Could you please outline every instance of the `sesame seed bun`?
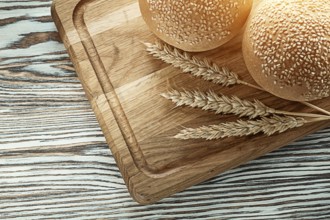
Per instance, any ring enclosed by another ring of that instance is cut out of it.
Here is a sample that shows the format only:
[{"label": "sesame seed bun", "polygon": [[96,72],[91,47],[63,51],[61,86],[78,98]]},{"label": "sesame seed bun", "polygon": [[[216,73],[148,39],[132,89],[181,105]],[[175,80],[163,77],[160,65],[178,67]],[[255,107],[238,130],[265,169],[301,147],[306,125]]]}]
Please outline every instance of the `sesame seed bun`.
[{"label": "sesame seed bun", "polygon": [[250,73],[257,83],[267,91],[279,97],[290,100],[297,101],[310,101],[327,97],[330,95],[330,5],[329,0],[263,0],[251,13],[249,20],[248,20],[243,40],[243,54],[246,65]]},{"label": "sesame seed bun", "polygon": [[204,51],[213,49],[220,46],[228,41],[238,34],[241,29],[244,25],[251,10],[253,0],[139,0],[140,10],[145,21],[153,33],[167,43],[171,45],[186,51]]}]

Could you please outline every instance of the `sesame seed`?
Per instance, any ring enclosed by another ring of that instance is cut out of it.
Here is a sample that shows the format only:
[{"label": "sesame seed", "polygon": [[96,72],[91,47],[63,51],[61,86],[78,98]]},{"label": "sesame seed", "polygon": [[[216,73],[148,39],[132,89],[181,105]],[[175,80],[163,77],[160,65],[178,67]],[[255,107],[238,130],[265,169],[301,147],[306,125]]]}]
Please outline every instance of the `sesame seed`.
[{"label": "sesame seed", "polygon": [[[239,15],[233,8],[239,9],[240,6],[243,6],[249,3],[247,0],[146,0],[149,6],[151,13],[151,20],[155,21],[157,26],[156,30],[161,33],[163,33],[167,36],[172,36],[176,41],[179,44],[186,42],[193,46],[201,43],[205,41],[222,40],[231,35],[230,27],[236,22]],[[192,34],[195,37],[191,37]]]},{"label": "sesame seed", "polygon": [[271,75],[275,77],[274,84],[287,88],[283,85],[294,86],[303,86],[307,88],[306,93],[302,95],[308,100],[330,96],[330,5],[328,0],[303,0],[263,0],[257,11],[252,18],[249,28],[249,36],[252,41],[254,54],[262,61],[262,73],[267,76]]}]

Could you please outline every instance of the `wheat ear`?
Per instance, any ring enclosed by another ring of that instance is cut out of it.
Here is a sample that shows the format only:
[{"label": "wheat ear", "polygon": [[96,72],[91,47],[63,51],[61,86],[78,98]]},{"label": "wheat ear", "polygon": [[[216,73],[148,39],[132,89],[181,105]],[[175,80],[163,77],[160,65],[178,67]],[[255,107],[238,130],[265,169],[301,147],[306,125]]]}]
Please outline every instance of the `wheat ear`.
[{"label": "wheat ear", "polygon": [[145,43],[147,52],[152,55],[156,58],[161,60],[176,67],[181,69],[185,73],[190,73],[195,76],[201,77],[205,80],[210,81],[214,83],[223,85],[224,86],[228,86],[237,84],[241,81],[238,79],[238,75],[228,70],[228,68],[223,67],[221,68],[205,59],[203,60],[197,59],[196,57],[192,56],[186,52],[180,51],[176,48],[168,45],[159,43],[155,44]]},{"label": "wheat ear", "polygon": [[240,80],[238,75],[225,67],[220,67],[205,58],[203,60],[198,58],[167,44],[158,42],[156,44],[146,43],[145,44],[147,52],[152,55],[156,58],[161,60],[176,67],[181,69],[185,73],[189,73],[195,76],[211,82],[225,86],[229,86],[237,84],[242,84],[256,89],[263,90],[262,88],[244,81]]},{"label": "wheat ear", "polygon": [[188,128],[183,130],[175,136],[175,138],[184,140],[191,139],[201,139],[212,140],[229,137],[239,137],[258,134],[259,133],[265,134],[269,136],[277,133],[281,133],[286,131],[290,129],[300,127],[309,122],[303,118],[299,118],[288,116],[274,116],[269,118],[263,117],[258,120],[249,120],[247,121],[239,120],[235,122],[229,122],[223,123],[216,125],[204,126],[197,128]]},{"label": "wheat ear", "polygon": [[176,104],[176,106],[189,106],[195,108],[200,108],[204,110],[214,111],[217,114],[234,114],[240,117],[248,117],[251,119],[262,116],[267,116],[276,112],[276,110],[268,107],[261,102],[257,100],[251,101],[241,99],[236,96],[228,96],[220,94],[219,95],[212,91],[206,93],[198,91],[181,91],[173,90],[166,93],[160,94],[165,98],[170,100]]}]

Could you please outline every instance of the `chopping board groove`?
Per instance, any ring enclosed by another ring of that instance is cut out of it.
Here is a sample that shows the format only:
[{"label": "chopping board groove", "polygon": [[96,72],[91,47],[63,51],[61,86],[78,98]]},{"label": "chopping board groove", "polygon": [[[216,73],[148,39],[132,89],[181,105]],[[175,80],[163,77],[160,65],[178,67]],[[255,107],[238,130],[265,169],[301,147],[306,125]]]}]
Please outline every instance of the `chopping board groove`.
[{"label": "chopping board groove", "polygon": [[[161,93],[173,89],[197,89],[203,91],[212,90],[226,94],[234,94],[242,98],[251,99],[258,99],[271,106],[282,110],[311,111],[306,107],[297,103],[282,100],[266,93],[242,86],[237,86],[230,88],[224,88],[180,72],[179,70],[154,59],[145,52],[144,45],[140,42],[153,42],[157,39],[149,31],[141,18],[137,2],[132,0],[119,1],[111,0],[54,0],[52,7],[52,15],[87,95],[130,193],[137,202],[144,204],[153,203],[165,197],[208,179],[220,173],[274,150],[308,134],[329,125],[329,122],[315,123],[284,133],[268,137],[260,135],[238,138],[230,138],[214,141],[191,140],[187,141],[177,140],[172,137],[183,127],[196,127],[206,124],[212,124],[235,119],[231,116],[218,116],[197,109],[183,108],[175,108],[171,102],[160,97]],[[247,81],[254,83],[247,71],[243,61],[240,44],[242,35],[240,35],[218,49],[198,54],[195,56],[207,57],[219,65],[228,67]],[[330,109],[329,98],[313,103],[326,109]]]}]

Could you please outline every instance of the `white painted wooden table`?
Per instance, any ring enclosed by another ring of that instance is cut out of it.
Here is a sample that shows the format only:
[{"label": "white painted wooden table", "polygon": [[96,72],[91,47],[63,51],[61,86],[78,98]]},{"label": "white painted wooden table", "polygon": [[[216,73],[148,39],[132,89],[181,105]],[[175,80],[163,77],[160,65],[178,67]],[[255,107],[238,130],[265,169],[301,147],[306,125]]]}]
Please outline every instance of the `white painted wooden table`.
[{"label": "white painted wooden table", "polygon": [[330,219],[330,128],[321,131],[282,149],[224,174],[205,183],[191,188],[170,198],[165,199],[155,205],[145,206],[138,205],[130,197],[103,136],[66,52],[58,36],[50,15],[50,0],[0,0],[0,219],[190,219]]}]

